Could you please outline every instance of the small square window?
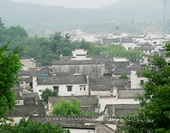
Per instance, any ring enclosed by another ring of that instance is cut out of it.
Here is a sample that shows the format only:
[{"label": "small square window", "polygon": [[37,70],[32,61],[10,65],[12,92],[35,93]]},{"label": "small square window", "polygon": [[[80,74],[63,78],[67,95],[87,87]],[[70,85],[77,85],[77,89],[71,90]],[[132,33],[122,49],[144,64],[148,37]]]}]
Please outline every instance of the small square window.
[{"label": "small square window", "polygon": [[67,86],[67,91],[71,92],[72,90],[72,86]]},{"label": "small square window", "polygon": [[53,86],[53,90],[57,92],[59,92],[59,86]]},{"label": "small square window", "polygon": [[39,90],[39,92],[42,92],[42,90]]},{"label": "small square window", "polygon": [[84,89],[85,90],[86,90],[85,86]]},{"label": "small square window", "polygon": [[144,84],[144,80],[140,80],[140,85],[142,86]]}]

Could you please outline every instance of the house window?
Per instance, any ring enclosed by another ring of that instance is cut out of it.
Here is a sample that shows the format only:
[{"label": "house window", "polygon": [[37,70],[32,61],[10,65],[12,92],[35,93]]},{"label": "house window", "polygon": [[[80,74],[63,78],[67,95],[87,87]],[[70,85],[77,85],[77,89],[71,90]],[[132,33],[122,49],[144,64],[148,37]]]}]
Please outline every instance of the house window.
[{"label": "house window", "polygon": [[53,86],[53,90],[57,92],[59,92],[59,86]]},{"label": "house window", "polygon": [[84,89],[85,91],[86,85],[80,85],[80,90],[83,90]]},{"label": "house window", "polygon": [[140,85],[142,86],[144,84],[144,80],[140,80]]},{"label": "house window", "polygon": [[42,90],[39,90],[39,92],[42,92]]},{"label": "house window", "polygon": [[72,86],[67,86],[67,91],[71,92],[72,90]]}]

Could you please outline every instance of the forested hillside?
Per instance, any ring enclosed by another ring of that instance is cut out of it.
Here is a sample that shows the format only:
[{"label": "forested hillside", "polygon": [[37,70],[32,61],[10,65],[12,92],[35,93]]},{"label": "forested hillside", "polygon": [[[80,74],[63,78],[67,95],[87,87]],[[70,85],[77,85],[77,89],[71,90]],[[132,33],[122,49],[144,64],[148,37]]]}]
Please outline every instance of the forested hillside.
[{"label": "forested hillside", "polygon": [[[15,3],[8,0],[2,0],[0,3],[0,17],[3,19],[7,26],[16,25],[20,25],[24,27],[31,35],[35,35],[35,33],[44,33],[48,29],[55,31],[59,31],[77,29],[81,29],[85,30],[89,32],[96,32],[107,31],[112,32],[116,31],[115,27],[119,25],[119,31],[127,32],[131,33],[142,32],[145,27],[159,23],[160,27],[162,22],[163,16],[163,0],[120,0],[116,3],[112,5],[106,7],[94,9],[86,9],[66,8],[58,6],[47,6],[35,4],[27,3]],[[166,16],[166,20],[170,19],[169,11],[170,13],[170,1],[167,1]]]},{"label": "forested hillside", "polygon": [[57,32],[49,37],[39,37],[36,35],[33,37],[28,36],[27,32],[23,28],[19,26],[15,26],[7,27],[3,24],[2,20],[0,18],[0,46],[2,46],[6,44],[6,43],[10,41],[9,48],[13,51],[16,47],[23,48],[19,53],[20,57],[23,58],[34,58],[40,63],[43,65],[50,65],[52,60],[55,59],[59,59],[60,55],[67,56],[71,56],[72,54],[72,50],[82,48],[80,49],[85,49],[89,52],[88,53],[89,56],[102,55],[118,57],[126,57],[132,61],[132,62],[136,62],[140,59],[142,54],[140,50],[136,49],[137,50],[126,51],[126,50],[123,46],[119,45],[120,46],[114,45],[108,46],[108,45],[97,43],[93,43],[84,41],[78,42],[74,42],[70,40],[70,36],[71,35],[67,34],[63,37],[60,32]]}]

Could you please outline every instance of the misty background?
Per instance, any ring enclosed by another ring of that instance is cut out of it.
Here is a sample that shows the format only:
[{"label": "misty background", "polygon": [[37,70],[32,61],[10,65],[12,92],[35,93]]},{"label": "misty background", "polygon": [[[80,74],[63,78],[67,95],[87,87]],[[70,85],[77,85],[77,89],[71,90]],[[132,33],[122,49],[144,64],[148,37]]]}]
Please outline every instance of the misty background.
[{"label": "misty background", "polygon": [[[71,30],[80,29],[86,32],[96,33],[97,32],[126,32],[136,34],[143,32],[147,30],[152,30],[152,32],[160,32],[163,24],[163,5],[164,0],[81,0],[81,2],[78,0],[44,0],[35,0],[37,1],[29,0],[0,0],[0,16],[5,24],[6,26],[17,25],[22,25],[31,36],[37,34],[41,36],[46,36],[46,32],[51,33],[58,31]],[[166,32],[170,32],[170,0],[166,0]]]}]

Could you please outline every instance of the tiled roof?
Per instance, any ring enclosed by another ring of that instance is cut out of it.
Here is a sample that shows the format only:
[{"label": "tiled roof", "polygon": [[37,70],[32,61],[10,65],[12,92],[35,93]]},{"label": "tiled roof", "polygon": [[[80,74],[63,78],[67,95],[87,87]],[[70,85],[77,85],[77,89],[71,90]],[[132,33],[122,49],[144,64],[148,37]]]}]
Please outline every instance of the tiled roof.
[{"label": "tiled roof", "polygon": [[97,78],[95,79],[91,79],[89,80],[90,84],[90,89],[93,91],[108,91],[112,90],[113,86],[112,87],[113,81],[114,80],[107,78]]},{"label": "tiled roof", "polygon": [[78,75],[72,76],[74,75],[61,75],[59,76],[53,76],[41,77],[37,77],[38,85],[47,85],[62,84],[85,84],[87,83],[86,76]]},{"label": "tiled roof", "polygon": [[[87,107],[93,106],[93,105],[97,100],[97,96],[65,96],[64,98],[67,100],[72,100],[70,99],[74,98],[80,101],[80,102],[82,106],[82,107],[86,107],[89,106]],[[53,96],[49,96],[48,99],[49,103],[52,103],[50,104],[55,105],[57,103],[59,103],[62,97],[60,96],[55,97]]]},{"label": "tiled roof", "polygon": [[88,60],[80,60],[82,61],[78,60],[77,61],[73,60],[63,61],[53,60],[52,63],[52,65],[82,65],[95,64],[101,64],[101,62],[100,61]]},{"label": "tiled roof", "polygon": [[9,111],[7,115],[9,117],[20,117],[29,116],[37,114],[40,116],[44,116],[45,114],[45,109],[43,105],[20,105],[16,106],[14,111]]},{"label": "tiled roof", "polygon": [[114,85],[117,86],[127,86],[131,83],[129,83],[129,79],[114,79],[113,82]]},{"label": "tiled roof", "polygon": [[39,96],[38,93],[33,92],[31,93],[22,93],[22,95],[24,99],[29,98],[35,98],[36,102],[37,101],[39,100]]},{"label": "tiled roof", "polygon": [[62,126],[60,127],[67,128],[75,128],[82,129],[80,128],[87,129],[93,129],[96,127],[93,125],[85,125],[85,121],[89,120],[91,121],[95,121],[91,119],[93,118],[80,116],[67,116],[69,117],[65,116],[40,116],[42,117],[38,116],[39,117],[35,116],[31,116],[29,119],[29,120],[38,121],[43,123],[50,122],[52,124],[56,125],[60,124]]},{"label": "tiled roof", "polygon": [[123,74],[130,75],[131,71],[129,69],[125,68],[116,68],[113,72],[114,75],[122,75]]},{"label": "tiled roof", "polygon": [[106,111],[107,115],[117,116],[116,117],[118,118],[122,116],[120,115],[127,115],[129,113],[136,113],[137,109],[141,108],[140,107],[140,105],[138,104],[107,104],[105,108],[105,111],[107,108],[107,113]]}]

